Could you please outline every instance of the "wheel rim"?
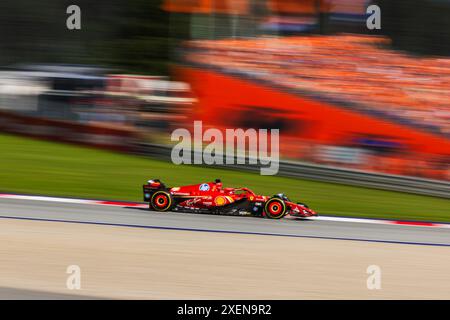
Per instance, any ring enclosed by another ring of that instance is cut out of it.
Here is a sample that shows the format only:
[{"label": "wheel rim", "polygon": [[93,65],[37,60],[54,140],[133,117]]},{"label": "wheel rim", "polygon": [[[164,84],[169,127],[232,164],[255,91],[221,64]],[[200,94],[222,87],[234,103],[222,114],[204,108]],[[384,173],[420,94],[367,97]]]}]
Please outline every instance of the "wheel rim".
[{"label": "wheel rim", "polygon": [[161,195],[156,196],[154,200],[154,204],[159,208],[165,208],[168,203],[168,199],[166,195],[161,194]]},{"label": "wheel rim", "polygon": [[268,205],[268,210],[270,214],[276,216],[278,215],[282,212],[283,208],[281,204],[276,201],[273,202]]}]

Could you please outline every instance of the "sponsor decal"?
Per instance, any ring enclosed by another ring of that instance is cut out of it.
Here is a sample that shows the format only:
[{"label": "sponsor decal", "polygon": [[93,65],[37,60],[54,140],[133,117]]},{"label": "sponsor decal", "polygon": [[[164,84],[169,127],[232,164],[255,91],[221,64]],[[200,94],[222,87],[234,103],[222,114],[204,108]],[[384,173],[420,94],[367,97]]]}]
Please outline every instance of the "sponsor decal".
[{"label": "sponsor decal", "polygon": [[229,196],[225,196],[225,197],[230,203],[234,202],[234,199],[233,198]]},{"label": "sponsor decal", "polygon": [[188,206],[194,205],[202,199],[199,198],[194,198],[186,201],[186,205],[190,205]]},{"label": "sponsor decal", "polygon": [[202,191],[209,191],[210,187],[209,184],[205,183],[204,183],[200,185],[199,190]]},{"label": "sponsor decal", "polygon": [[[173,192],[174,195],[186,197],[191,197],[190,194],[191,193],[181,192]],[[192,197],[194,197],[193,195]]]},{"label": "sponsor decal", "polygon": [[216,199],[214,201],[216,205],[220,206],[225,204],[226,203],[226,199],[224,197],[220,196],[218,197],[216,197]]}]

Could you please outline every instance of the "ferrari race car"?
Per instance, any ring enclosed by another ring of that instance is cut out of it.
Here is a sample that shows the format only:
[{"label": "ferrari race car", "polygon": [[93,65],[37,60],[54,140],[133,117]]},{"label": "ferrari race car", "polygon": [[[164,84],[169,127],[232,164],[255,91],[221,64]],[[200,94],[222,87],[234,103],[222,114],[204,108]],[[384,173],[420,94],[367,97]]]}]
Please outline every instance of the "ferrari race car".
[{"label": "ferrari race car", "polygon": [[270,197],[256,194],[248,188],[223,188],[220,179],[217,179],[213,182],[177,187],[168,187],[156,178],[148,181],[143,187],[144,201],[149,202],[149,206],[150,210],[161,211],[177,211],[232,215],[249,215],[269,218],[272,219],[280,219],[287,215],[298,217],[306,217],[317,216],[317,213],[312,210],[306,205],[302,203],[295,203],[291,201],[283,194],[278,194]]}]

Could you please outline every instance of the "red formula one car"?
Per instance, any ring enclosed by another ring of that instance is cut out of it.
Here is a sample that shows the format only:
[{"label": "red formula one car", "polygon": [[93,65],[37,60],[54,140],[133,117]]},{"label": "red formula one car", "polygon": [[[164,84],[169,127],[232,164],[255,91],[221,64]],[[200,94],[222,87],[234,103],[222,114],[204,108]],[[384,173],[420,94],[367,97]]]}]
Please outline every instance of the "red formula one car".
[{"label": "red formula one car", "polygon": [[149,209],[157,211],[181,211],[218,214],[235,215],[248,215],[279,219],[287,215],[299,217],[306,217],[317,216],[317,214],[306,205],[302,203],[296,203],[292,202],[283,194],[278,194],[271,197],[267,196],[257,195],[248,188],[223,188],[221,182],[218,178],[213,182],[177,187],[167,187],[159,179],[150,180],[143,187],[144,197],[144,201],[149,202]]}]

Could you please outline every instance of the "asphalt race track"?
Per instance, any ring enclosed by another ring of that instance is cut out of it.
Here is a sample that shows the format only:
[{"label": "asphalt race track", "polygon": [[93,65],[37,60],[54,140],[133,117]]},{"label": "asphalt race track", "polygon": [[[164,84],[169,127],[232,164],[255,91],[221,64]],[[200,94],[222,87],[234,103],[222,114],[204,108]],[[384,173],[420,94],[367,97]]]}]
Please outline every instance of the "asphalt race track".
[{"label": "asphalt race track", "polygon": [[[273,220],[258,218],[221,216],[198,214],[152,212],[140,207],[128,207],[73,203],[62,199],[46,200],[2,199],[0,205],[0,299],[375,299],[450,299],[450,227],[426,227],[383,224],[358,219],[359,222],[291,219]],[[81,290],[68,290],[66,268],[71,265],[79,265],[82,272]],[[367,284],[368,266],[377,265],[382,269],[382,287],[378,290],[369,290]]]},{"label": "asphalt race track", "polygon": [[166,213],[153,212],[142,208],[101,206],[40,201],[28,201],[4,199],[0,199],[0,218],[11,218],[49,220],[54,221],[88,223],[134,227],[212,232],[217,232],[302,237],[385,242],[450,246],[450,229],[395,225],[385,225],[345,222],[291,219],[273,220],[251,217],[220,216],[203,214],[191,214],[174,212]]}]

